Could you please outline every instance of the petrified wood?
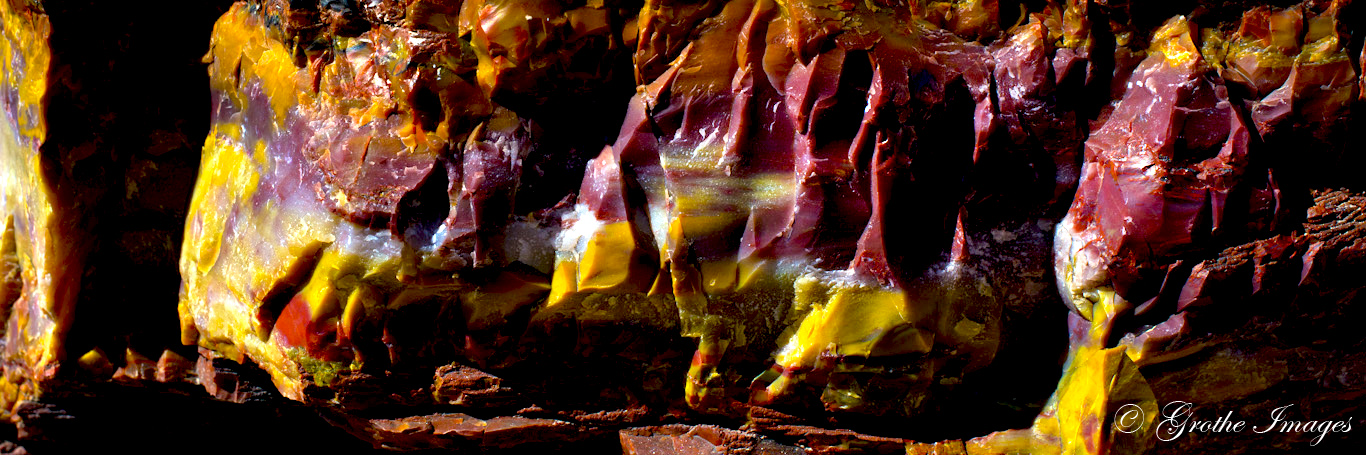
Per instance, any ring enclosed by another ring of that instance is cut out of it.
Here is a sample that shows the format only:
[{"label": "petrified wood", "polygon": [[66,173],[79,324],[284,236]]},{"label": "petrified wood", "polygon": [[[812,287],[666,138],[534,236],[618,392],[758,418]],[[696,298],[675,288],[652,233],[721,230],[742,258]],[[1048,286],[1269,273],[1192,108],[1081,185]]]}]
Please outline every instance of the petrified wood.
[{"label": "petrified wood", "polygon": [[[1336,450],[1358,443],[1361,433],[1201,433],[1166,439],[1159,424],[1166,404],[1186,401],[1199,416],[1228,412],[1254,420],[1292,403],[1294,419],[1351,422],[1366,387],[1359,274],[1366,270],[1366,180],[1361,177],[1366,6],[1344,1],[1269,2],[678,0],[495,0],[249,1],[214,10],[216,23],[180,21],[208,72],[209,104],[110,96],[132,77],[100,81],[92,68],[105,55],[58,39],[73,10],[5,0],[4,180],[6,337],[4,390],[22,441],[56,448],[84,407],[108,394],[188,395],[240,410],[290,401],[291,418],[380,449],[502,452],[576,448],[637,453],[1160,453]],[[127,302],[174,287],[153,279],[177,262],[180,305],[138,303],[167,318],[110,310],[96,297],[115,292]],[[135,39],[109,53],[116,69],[153,49]],[[179,152],[185,136],[206,137],[192,190],[193,153]],[[178,311],[180,340],[167,339],[169,311]],[[137,22],[90,31],[133,29],[132,38],[151,29]],[[190,117],[209,121],[165,126],[163,120]],[[170,239],[164,249],[128,247]]]}]

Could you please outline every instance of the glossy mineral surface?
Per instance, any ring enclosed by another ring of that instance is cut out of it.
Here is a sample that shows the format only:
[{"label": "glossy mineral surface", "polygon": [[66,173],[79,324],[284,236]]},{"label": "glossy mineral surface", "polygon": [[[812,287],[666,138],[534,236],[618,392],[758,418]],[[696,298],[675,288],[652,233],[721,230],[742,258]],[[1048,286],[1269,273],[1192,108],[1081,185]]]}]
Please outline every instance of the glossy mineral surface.
[{"label": "glossy mineral surface", "polygon": [[[184,342],[264,367],[287,398],[348,408],[395,404],[483,409],[636,409],[636,421],[703,414],[747,418],[760,432],[782,427],[754,414],[780,409],[798,416],[932,418],[953,407],[959,390],[1016,395],[1030,379],[1006,380],[1009,374],[1060,380],[1032,426],[944,444],[971,453],[1137,453],[1154,447],[1151,426],[1159,403],[1190,398],[1259,413],[1269,393],[1301,394],[1363,361],[1318,350],[1325,343],[1359,353],[1361,335],[1323,318],[1358,313],[1353,284],[1336,278],[1362,264],[1356,243],[1330,240],[1330,233],[1360,233],[1360,178],[1340,169],[1356,161],[1361,83],[1350,43],[1361,13],[1346,1],[1192,11],[1188,6],[1075,1],[1022,5],[991,1],[901,3],[743,0],[699,2],[539,2],[533,1],[241,2],[217,22],[208,56],[214,115],[185,230],[179,312]],[[447,425],[467,417],[440,415],[349,424],[378,440],[427,447],[404,429]],[[1322,410],[1348,412],[1337,400],[1366,390],[1360,374],[1327,385]],[[1136,433],[1115,428],[1112,416],[1126,405],[1147,411]],[[621,439],[644,448],[658,440],[637,431]],[[660,429],[667,441],[700,443]]]},{"label": "glossy mineral surface", "polygon": [[154,356],[175,345],[174,315],[165,310],[174,300],[178,275],[173,264],[198,155],[189,138],[198,143],[203,131],[185,118],[201,115],[207,104],[203,98],[167,94],[203,85],[194,54],[203,52],[197,42],[164,40],[164,36],[191,35],[197,21],[222,14],[212,3],[150,2],[141,13],[106,2],[53,2],[0,0],[0,187],[0,278],[0,335],[0,417],[8,418],[20,402],[38,399],[53,381],[71,378],[81,364],[117,364],[133,346]]},{"label": "glossy mineral surface", "polygon": [[[973,178],[1028,173],[1031,161],[984,156],[998,114],[990,95],[992,49],[953,34],[995,31],[999,26],[983,4],[962,6],[983,19],[967,24],[927,22],[932,13],[872,6],[742,1],[680,9],[649,4],[638,12],[615,5],[492,3],[427,4],[387,17],[378,6],[336,11],[294,10],[273,3],[240,5],[218,22],[209,56],[216,108],[185,236],[181,313],[185,339],[235,359],[246,355],[270,370],[287,396],[303,399],[308,388],[455,362],[506,367],[560,343],[611,344],[581,330],[601,323],[665,336],[639,345],[645,363],[674,351],[667,338],[692,337],[699,345],[683,378],[682,396],[691,408],[726,412],[736,403],[770,403],[802,390],[823,407],[914,414],[928,394],[991,362],[1000,344],[1003,306],[1048,301],[1047,244],[1051,221],[1023,211],[974,218],[967,212],[1000,188],[974,189]],[[1051,175],[1010,200],[1043,208],[1073,184]],[[1038,164],[1075,174],[1075,155],[1064,142]],[[568,104],[587,99],[617,99],[621,106],[588,111]],[[1014,121],[1047,135],[1051,112]],[[576,68],[570,59],[607,62],[592,68]],[[564,341],[563,324],[578,324],[581,331]],[[634,75],[610,64],[634,59]]]},{"label": "glossy mineral surface", "polygon": [[75,303],[71,288],[76,281],[69,270],[79,271],[81,257],[72,257],[69,250],[80,247],[59,240],[72,237],[63,228],[63,210],[54,211],[55,199],[48,177],[41,172],[39,149],[47,135],[46,116],[42,101],[47,89],[47,73],[51,56],[45,40],[50,32],[47,18],[20,2],[0,2],[0,16],[5,21],[0,46],[4,115],[0,122],[0,154],[3,158],[4,173],[0,175],[0,216],[4,217],[4,235],[0,242],[4,257],[4,287],[0,299],[6,312],[5,339],[3,353],[6,375],[0,382],[0,395],[7,411],[18,400],[35,396],[38,392],[37,382],[52,375],[71,316],[70,309]]}]

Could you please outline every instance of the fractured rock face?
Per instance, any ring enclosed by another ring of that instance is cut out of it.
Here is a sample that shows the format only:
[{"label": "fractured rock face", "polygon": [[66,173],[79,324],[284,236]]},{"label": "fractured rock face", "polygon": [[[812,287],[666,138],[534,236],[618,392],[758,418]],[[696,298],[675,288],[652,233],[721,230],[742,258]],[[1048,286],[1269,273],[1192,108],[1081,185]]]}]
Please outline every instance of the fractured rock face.
[{"label": "fractured rock face", "polygon": [[[1200,21],[1228,12],[1150,22],[1172,8],[1085,2],[1051,3],[1004,28],[998,2],[917,2],[908,9],[879,4],[737,0],[726,2],[611,4],[496,2],[381,2],[335,7],[264,2],[240,4],[218,21],[209,57],[215,117],[186,229],[180,311],[184,341],[263,366],[290,399],[362,407],[377,401],[507,409],[547,402],[585,423],[584,406],[623,409],[683,410],[737,417],[769,406],[807,415],[931,416],[950,408],[954,389],[980,387],[1001,371],[1047,363],[1049,334],[1071,345],[1061,382],[1031,429],[1002,432],[952,446],[972,450],[1144,451],[1153,439],[1115,430],[1106,418],[1129,404],[1153,412],[1158,401],[1184,395],[1171,384],[1188,375],[1231,378],[1280,369],[1302,343],[1252,355],[1236,336],[1293,313],[1262,309],[1214,324],[1211,311],[1231,296],[1265,302],[1339,297],[1291,292],[1296,259],[1308,284],[1319,254],[1342,255],[1312,237],[1297,214],[1326,197],[1293,161],[1267,151],[1291,138],[1310,138],[1334,160],[1347,155],[1325,144],[1349,121],[1357,76],[1348,56],[1349,8],[1343,1],[1253,8],[1221,30]],[[1234,386],[1209,383],[1215,402],[1232,402],[1286,384],[1272,376]],[[692,444],[696,439],[629,437],[640,444]]]},{"label": "fractured rock face", "polygon": [[[1045,25],[1075,11],[1052,10],[1033,19],[1033,36],[995,51],[1049,79],[1012,82],[1033,87],[1009,107],[1012,128],[1030,130],[989,154],[999,119],[991,91],[993,50],[921,20],[915,11],[871,6],[737,1],[714,7],[647,5],[638,16],[624,5],[433,4],[399,13],[373,4],[336,12],[272,3],[238,5],[218,22],[209,57],[216,113],[186,230],[180,315],[186,340],[239,360],[249,357],[269,370],[287,397],[348,403],[352,382],[382,384],[417,380],[450,361],[504,370],[539,359],[559,364],[599,351],[648,371],[673,371],[680,336],[698,340],[688,372],[671,372],[689,406],[711,412],[740,413],[744,404],[783,402],[872,413],[916,414],[926,397],[991,363],[1000,345],[1003,312],[1021,313],[1046,300],[1048,215],[987,209],[1001,200],[1041,208],[1070,191],[1080,144],[1075,121],[1057,128],[1072,138],[1052,139],[1049,116],[1032,98],[1080,80],[1051,76],[1056,59],[1037,42]],[[571,131],[581,113],[569,103],[616,93],[627,106],[615,143],[593,133],[619,130],[610,124]],[[632,80],[613,61],[633,59],[643,88],[627,101]],[[994,15],[944,28],[995,31]],[[1066,68],[1086,66],[1069,40]],[[1003,195],[1016,180],[1032,190]]]},{"label": "fractured rock face", "polygon": [[[198,156],[196,144],[203,132],[197,121],[208,105],[195,96],[204,82],[195,58],[203,52],[193,37],[208,37],[201,28],[224,10],[213,2],[150,2],[142,12],[104,2],[52,2],[9,0],[0,3],[0,134],[0,249],[4,282],[0,295],[0,356],[5,374],[0,384],[0,414],[8,416],[18,401],[37,399],[51,382],[83,366],[130,349],[158,352],[175,344],[174,330],[166,330],[165,305],[172,301],[178,277],[173,266]],[[126,366],[119,356],[113,357],[116,366]]]},{"label": "fractured rock face", "polygon": [[[53,375],[65,329],[70,325],[70,310],[75,300],[69,291],[58,293],[54,285],[41,286],[40,279],[73,282],[68,273],[50,277],[45,271],[57,269],[58,263],[78,271],[80,260],[72,261],[68,250],[43,233],[62,224],[56,217],[68,212],[53,210],[54,196],[39,171],[39,148],[46,138],[45,109],[41,102],[48,87],[46,82],[52,53],[42,40],[51,32],[47,17],[23,5],[6,2],[2,5],[5,22],[5,67],[5,122],[0,127],[7,170],[3,204],[6,213],[4,242],[6,277],[5,303],[6,307],[6,361],[24,370],[22,374],[40,381]],[[20,398],[38,394],[37,383],[15,384],[7,382],[6,402],[11,405]]]},{"label": "fractured rock face", "polygon": [[[231,358],[251,357],[272,373],[285,396],[303,400],[305,383],[322,386],[377,371],[415,372],[465,358],[486,362],[502,361],[475,353],[508,345],[503,323],[548,294],[555,204],[579,184],[564,168],[583,168],[584,143],[601,146],[590,127],[600,109],[568,109],[565,105],[609,94],[613,77],[631,77],[606,63],[584,66],[580,61],[610,62],[622,52],[615,7],[518,3],[422,3],[393,12],[378,4],[340,12],[270,2],[238,5],[217,23],[209,62],[215,102],[214,123],[186,230],[181,315],[186,342],[210,347]],[[523,87],[531,87],[560,95],[549,99]]]},{"label": "fractured rock face", "polygon": [[[999,304],[968,290],[953,289],[954,278],[926,272],[949,263],[959,209],[966,197],[916,198],[928,191],[959,192],[972,162],[973,133],[965,128],[943,136],[918,137],[917,130],[946,124],[949,95],[986,105],[986,50],[941,31],[924,28],[895,30],[896,15],[855,8],[832,12],[800,4],[732,1],[665,72],[632,100],[619,140],[591,163],[575,213],[566,217],[547,314],[572,311],[576,301],[604,292],[670,297],[678,308],[682,333],[701,342],[688,375],[687,401],[694,406],[715,407],[725,402],[730,372],[723,363],[729,350],[741,348],[774,355],[774,367],[754,380],[752,401],[765,404],[786,394],[791,384],[834,374],[836,378],[811,380],[828,408],[862,408],[861,386],[847,372],[878,369],[857,364],[900,356],[936,358],[919,364],[898,393],[920,396],[937,373],[934,366],[954,356],[975,367],[990,361],[999,329]],[[842,17],[866,25],[824,38]],[[897,229],[915,233],[924,243],[886,234]],[[892,215],[911,208],[924,216],[918,221]]]},{"label": "fractured rock face", "polygon": [[1066,218],[1060,223],[1055,242],[1060,290],[1074,311],[1090,320],[1093,303],[1102,299],[1085,293],[1114,291],[1128,300],[1142,302],[1130,293],[1153,292],[1140,282],[1153,266],[1181,253],[1183,249],[1239,227],[1226,226],[1247,218],[1230,210],[1246,205],[1229,199],[1246,191],[1238,191],[1247,170],[1250,136],[1245,124],[1229,102],[1226,89],[1214,77],[1195,42],[1192,26],[1183,17],[1167,23],[1154,35],[1153,53],[1139,65],[1126,85],[1130,87],[1106,121],[1087,141],[1087,158],[1076,199]]},{"label": "fractured rock face", "polygon": [[[1348,418],[1362,392],[1358,307],[1363,186],[1355,170],[1362,79],[1357,51],[1362,6],[1339,0],[1249,7],[1243,3],[1031,2],[629,1],[254,1],[192,11],[218,17],[203,61],[150,58],[150,33],[195,22],[148,25],[112,6],[105,26],[77,7],[2,0],[4,73],[0,135],[0,314],[5,320],[3,402],[33,400],[62,377],[200,383],[218,400],[257,403],[273,396],[228,368],[229,360],[258,364],[287,398],[321,406],[331,422],[379,448],[492,450],[582,444],[643,452],[1125,453],[1196,450],[1217,438],[1156,442],[1151,418],[1121,429],[1115,417],[1128,408],[1154,416],[1167,401],[1264,416],[1280,396],[1300,397],[1305,418]],[[130,87],[190,94],[143,71],[153,59],[178,84],[208,68],[211,106],[169,97],[152,101]],[[180,242],[179,342],[202,347],[198,362],[165,347],[169,273]],[[193,190],[189,143],[206,134],[184,121],[208,109],[212,118]],[[1292,449],[1309,436],[1255,439],[1260,446]],[[71,32],[84,25],[95,36],[128,37],[88,45]],[[673,423],[748,423],[745,431]],[[25,404],[28,417],[52,414],[48,404]]]},{"label": "fractured rock face", "polygon": [[[1347,190],[1308,190],[1315,183],[1303,163],[1265,155],[1276,152],[1277,134],[1309,137],[1342,122],[1347,103],[1305,103],[1288,112],[1305,122],[1292,127],[1293,133],[1272,133],[1259,121],[1255,130],[1244,119],[1258,120],[1272,99],[1294,90],[1290,83],[1241,110],[1225,83],[1240,84],[1243,96],[1260,96],[1260,85],[1272,85],[1279,44],[1292,51],[1298,43],[1285,37],[1303,12],[1318,24],[1320,37],[1308,36],[1322,49],[1336,49],[1339,18],[1346,15],[1343,3],[1335,2],[1270,11],[1261,8],[1245,14],[1238,39],[1228,44],[1209,30],[1198,35],[1186,17],[1173,18],[1154,34],[1150,53],[1129,78],[1125,94],[1087,141],[1087,155],[1076,199],[1056,232],[1055,255],[1059,289],[1071,307],[1069,361],[1056,393],[1030,430],[998,433],[972,441],[980,446],[1034,451],[1057,447],[1085,453],[1138,453],[1156,447],[1164,451],[1186,451],[1198,445],[1190,439],[1179,440],[1155,426],[1158,408],[1172,402],[1190,402],[1197,412],[1217,409],[1239,415],[1271,415],[1278,397],[1301,396],[1321,419],[1341,419],[1353,408],[1336,397],[1361,394],[1363,384],[1349,375],[1326,381],[1321,372],[1357,369],[1360,334],[1331,322],[1356,311],[1356,284],[1315,285],[1317,279],[1359,267],[1351,252],[1360,212],[1353,202],[1360,194]],[[1288,449],[1315,436],[1252,437],[1261,444]],[[1357,76],[1345,67],[1320,66],[1316,75],[1348,80]],[[1127,407],[1141,411],[1125,428],[1111,420]],[[1314,90],[1351,92],[1348,85],[1318,84]],[[1306,153],[1324,153],[1322,144],[1308,141]],[[1338,258],[1336,273],[1324,269],[1326,257]],[[1313,346],[1336,345],[1337,355],[1317,350]],[[1272,34],[1260,29],[1269,14],[1272,18]],[[1226,80],[1215,75],[1217,67],[1234,76]],[[1308,211],[1302,224],[1294,218],[1295,211]],[[1221,436],[1201,439],[1197,444],[1214,444]],[[1322,162],[1336,162],[1330,147]],[[1337,240],[1324,244],[1329,229]],[[1287,419],[1310,419],[1302,412]],[[1310,193],[1312,201],[1291,196]],[[1295,68],[1314,59],[1297,59]]]}]

